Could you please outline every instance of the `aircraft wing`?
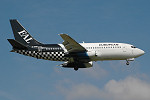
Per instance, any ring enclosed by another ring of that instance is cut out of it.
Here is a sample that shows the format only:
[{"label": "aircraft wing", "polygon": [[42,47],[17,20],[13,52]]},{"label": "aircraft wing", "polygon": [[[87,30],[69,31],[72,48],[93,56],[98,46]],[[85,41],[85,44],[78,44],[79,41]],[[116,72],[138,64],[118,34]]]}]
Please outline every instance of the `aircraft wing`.
[{"label": "aircraft wing", "polygon": [[82,52],[88,51],[87,50],[73,39],[68,35],[66,34],[60,34],[60,35],[64,41],[63,44],[67,50],[68,52],[69,53]]}]

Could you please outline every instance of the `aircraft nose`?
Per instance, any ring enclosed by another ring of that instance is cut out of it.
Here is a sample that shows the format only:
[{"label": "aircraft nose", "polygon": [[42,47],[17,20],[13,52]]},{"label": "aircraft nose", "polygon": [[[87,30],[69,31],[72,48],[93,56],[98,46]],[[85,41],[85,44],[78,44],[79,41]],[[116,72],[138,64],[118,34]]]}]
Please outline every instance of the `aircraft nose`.
[{"label": "aircraft nose", "polygon": [[138,48],[137,55],[137,56],[141,56],[144,55],[145,52],[143,50],[139,49]]},{"label": "aircraft nose", "polygon": [[140,49],[137,49],[133,51],[133,52],[136,58],[137,57],[144,55],[146,53],[144,51]]},{"label": "aircraft nose", "polygon": [[145,52],[144,51],[140,49],[139,53],[140,55],[140,56],[145,54]]}]

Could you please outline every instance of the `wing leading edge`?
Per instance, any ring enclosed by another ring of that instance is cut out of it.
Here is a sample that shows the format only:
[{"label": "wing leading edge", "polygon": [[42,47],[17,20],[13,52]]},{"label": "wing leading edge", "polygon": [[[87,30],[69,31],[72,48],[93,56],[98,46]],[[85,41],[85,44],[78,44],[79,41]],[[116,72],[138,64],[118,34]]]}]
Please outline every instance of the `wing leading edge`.
[{"label": "wing leading edge", "polygon": [[59,34],[62,38],[64,41],[63,40],[63,45],[64,45],[68,52],[69,53],[73,53],[82,52],[86,52],[87,50],[73,39],[68,35],[66,34]]}]

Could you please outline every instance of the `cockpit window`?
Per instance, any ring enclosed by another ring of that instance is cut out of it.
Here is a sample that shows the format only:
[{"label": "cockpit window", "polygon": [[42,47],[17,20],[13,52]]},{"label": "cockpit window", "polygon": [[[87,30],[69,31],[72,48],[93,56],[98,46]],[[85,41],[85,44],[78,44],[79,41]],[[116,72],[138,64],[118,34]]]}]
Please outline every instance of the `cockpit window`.
[{"label": "cockpit window", "polygon": [[131,46],[131,48],[137,48],[135,46]]}]

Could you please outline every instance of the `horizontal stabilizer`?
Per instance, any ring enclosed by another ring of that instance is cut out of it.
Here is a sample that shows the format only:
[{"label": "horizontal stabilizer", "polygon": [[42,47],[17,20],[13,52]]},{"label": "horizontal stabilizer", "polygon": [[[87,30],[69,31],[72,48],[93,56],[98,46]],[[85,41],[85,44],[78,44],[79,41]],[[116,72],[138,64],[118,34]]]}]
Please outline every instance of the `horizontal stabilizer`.
[{"label": "horizontal stabilizer", "polygon": [[27,47],[17,41],[13,39],[7,39],[9,42],[13,47],[13,48],[20,49],[26,49]]}]

